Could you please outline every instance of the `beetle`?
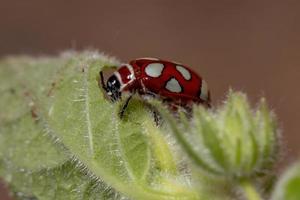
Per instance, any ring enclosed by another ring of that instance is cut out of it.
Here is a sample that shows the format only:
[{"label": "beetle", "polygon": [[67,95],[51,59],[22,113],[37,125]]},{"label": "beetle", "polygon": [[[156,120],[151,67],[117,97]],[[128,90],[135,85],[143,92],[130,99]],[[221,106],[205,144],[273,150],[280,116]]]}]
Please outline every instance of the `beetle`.
[{"label": "beetle", "polygon": [[121,118],[133,94],[138,94],[144,98],[153,97],[168,103],[172,107],[176,107],[191,108],[193,103],[200,104],[210,107],[210,93],[206,81],[198,74],[190,68],[182,64],[174,62],[153,58],[141,58],[130,61],[128,64],[121,64],[118,68],[108,79],[106,83],[104,82],[103,71],[100,71],[100,84],[113,103],[114,102],[120,100],[123,92],[128,92],[131,94],[127,99],[120,114]]}]

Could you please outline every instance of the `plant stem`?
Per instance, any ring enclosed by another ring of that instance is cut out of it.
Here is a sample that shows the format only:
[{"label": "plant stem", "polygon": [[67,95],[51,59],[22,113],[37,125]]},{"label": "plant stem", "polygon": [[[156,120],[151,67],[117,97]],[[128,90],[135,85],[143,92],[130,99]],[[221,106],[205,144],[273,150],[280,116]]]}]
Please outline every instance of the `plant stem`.
[{"label": "plant stem", "polygon": [[258,192],[257,191],[253,184],[248,180],[246,179],[240,181],[240,186],[242,189],[245,196],[248,200],[262,200],[262,198]]}]

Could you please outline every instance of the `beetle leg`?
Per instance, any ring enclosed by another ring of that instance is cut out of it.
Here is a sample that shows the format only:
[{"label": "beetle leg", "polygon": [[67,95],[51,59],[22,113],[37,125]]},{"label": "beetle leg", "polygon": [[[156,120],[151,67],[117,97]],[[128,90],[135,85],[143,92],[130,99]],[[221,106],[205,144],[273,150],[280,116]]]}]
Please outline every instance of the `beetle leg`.
[{"label": "beetle leg", "polygon": [[101,83],[101,87],[107,92],[108,92],[108,90],[104,81],[104,79],[103,72],[101,71],[99,72],[100,78],[99,86]]},{"label": "beetle leg", "polygon": [[152,110],[153,116],[154,117],[154,121],[157,127],[161,125],[161,120],[162,120],[160,115],[159,114],[156,110]]},{"label": "beetle leg", "polygon": [[158,95],[152,92],[148,91],[144,93],[141,94],[143,95],[140,95],[142,99],[144,99],[146,101],[153,99],[157,99],[158,97]]},{"label": "beetle leg", "polygon": [[129,102],[131,99],[133,95],[130,95],[126,100],[123,106],[122,107],[122,108],[119,114],[121,119],[123,118],[124,114],[125,111],[128,106]]},{"label": "beetle leg", "polygon": [[162,118],[159,112],[155,106],[154,106],[150,103],[146,101],[144,101],[144,105],[149,109],[152,114],[154,119],[155,125],[159,127],[162,123]]}]

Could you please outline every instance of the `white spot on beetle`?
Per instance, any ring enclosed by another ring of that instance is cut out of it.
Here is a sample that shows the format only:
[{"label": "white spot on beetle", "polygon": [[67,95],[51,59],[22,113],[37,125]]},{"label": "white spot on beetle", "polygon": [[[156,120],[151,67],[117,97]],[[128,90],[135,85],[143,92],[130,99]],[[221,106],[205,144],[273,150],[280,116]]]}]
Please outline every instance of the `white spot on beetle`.
[{"label": "white spot on beetle", "polygon": [[191,75],[189,71],[184,67],[179,65],[176,65],[177,72],[178,70],[184,78],[186,80],[190,80],[191,79]]},{"label": "white spot on beetle", "polygon": [[133,68],[130,64],[126,64],[126,66],[130,73],[129,77],[130,81],[131,82],[136,79],[135,76]]},{"label": "white spot on beetle", "polygon": [[207,99],[208,101],[208,86],[205,80],[202,80],[201,89],[201,91],[200,98],[206,101]]},{"label": "white spot on beetle", "polygon": [[161,74],[163,70],[164,66],[162,63],[153,63],[149,64],[145,69],[145,72],[148,76],[153,77],[159,77]]},{"label": "white spot on beetle", "polygon": [[183,90],[182,89],[179,83],[175,78],[171,78],[167,83],[166,85],[166,89],[172,92],[179,93]]}]

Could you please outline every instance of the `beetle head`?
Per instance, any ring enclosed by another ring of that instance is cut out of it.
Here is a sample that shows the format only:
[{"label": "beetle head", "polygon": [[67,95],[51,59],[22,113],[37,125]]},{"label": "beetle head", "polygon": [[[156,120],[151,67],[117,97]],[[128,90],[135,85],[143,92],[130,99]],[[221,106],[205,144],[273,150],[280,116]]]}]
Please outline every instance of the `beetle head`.
[{"label": "beetle head", "polygon": [[113,102],[117,101],[117,100],[121,99],[121,94],[120,89],[121,85],[119,81],[115,75],[112,75],[107,81],[106,85],[106,89],[105,89],[107,94]]}]

